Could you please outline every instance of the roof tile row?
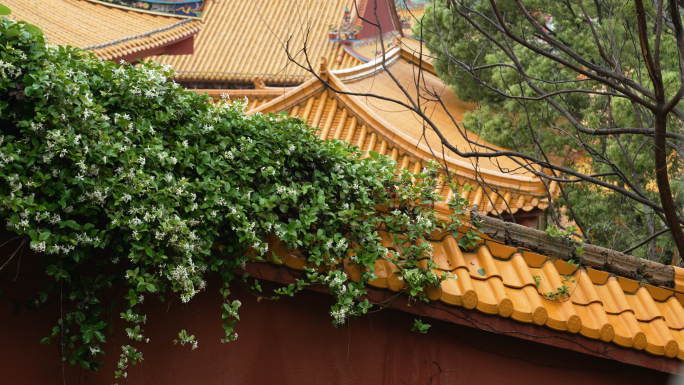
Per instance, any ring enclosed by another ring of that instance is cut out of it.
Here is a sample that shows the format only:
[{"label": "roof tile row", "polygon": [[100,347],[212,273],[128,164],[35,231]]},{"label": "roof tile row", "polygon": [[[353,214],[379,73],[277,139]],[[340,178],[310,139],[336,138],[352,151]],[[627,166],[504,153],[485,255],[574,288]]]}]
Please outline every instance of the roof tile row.
[{"label": "roof tile row", "polygon": [[187,19],[179,21],[179,18],[136,12],[80,0],[36,0],[27,5],[26,0],[6,0],[2,2],[12,10],[12,17],[17,20],[24,20],[39,26],[53,44],[77,46],[90,49],[101,59],[109,60],[156,48],[190,36],[198,32],[202,26],[200,21]]},{"label": "roof tile row", "polygon": [[327,57],[330,69],[358,64],[358,60],[346,55],[339,45],[328,41],[328,26],[340,24],[345,6],[351,7],[353,0],[330,0],[323,6],[317,1],[301,1],[293,5],[289,0],[258,0],[254,1],[223,1],[206,3],[203,15],[204,28],[196,37],[194,55],[155,57],[157,61],[172,64],[178,74],[176,80],[183,82],[251,82],[255,76],[261,76],[267,83],[301,83],[311,77],[310,73],[289,61],[286,51],[288,45],[299,62],[306,63],[302,48],[306,40],[308,58],[316,67],[321,56]]},{"label": "roof tile row", "polygon": [[[432,271],[448,278],[438,287],[427,288],[426,295],[431,300],[516,320],[520,322],[546,326],[555,330],[580,334],[586,337],[662,356],[684,358],[684,309],[673,290],[644,286],[635,281],[591,269],[579,268],[563,261],[518,249],[488,240],[468,251],[461,251],[455,238],[447,236],[439,242],[432,242],[434,259],[437,269]],[[374,271],[377,278],[369,283],[372,287],[400,292],[405,289],[400,269],[388,259],[376,260]],[[288,250],[276,237],[270,237],[269,246],[290,269],[303,270],[308,264],[305,257],[294,250]],[[351,280],[358,280],[361,274],[353,263],[346,261],[345,268]],[[567,286],[567,293],[554,299],[543,294],[554,291],[563,285]],[[389,242],[389,235],[380,233],[383,243]],[[660,291],[668,292],[667,297],[662,297]]]}]

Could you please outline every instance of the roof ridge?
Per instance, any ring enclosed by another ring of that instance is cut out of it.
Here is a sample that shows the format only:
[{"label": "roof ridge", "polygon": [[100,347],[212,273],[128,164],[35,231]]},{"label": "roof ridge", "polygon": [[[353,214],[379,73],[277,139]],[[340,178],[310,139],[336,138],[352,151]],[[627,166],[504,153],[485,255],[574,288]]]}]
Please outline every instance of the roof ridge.
[{"label": "roof ridge", "polygon": [[86,46],[81,48],[85,50],[90,50],[101,49],[120,44],[133,40],[141,39],[155,35],[160,33],[165,32],[174,28],[182,26],[195,20],[193,19],[185,19],[169,25],[135,35],[125,37],[108,42]]},{"label": "roof ridge", "polygon": [[502,242],[507,245],[527,249],[537,253],[565,260],[578,260],[583,266],[610,273],[620,277],[632,279],[650,285],[675,289],[675,279],[676,267],[640,258],[596,245],[588,244],[583,248],[583,253],[578,255],[572,241],[560,238],[555,238],[543,231],[535,229],[483,215],[477,212],[477,207],[474,206],[471,212],[471,218],[480,221],[477,229],[495,241]]}]

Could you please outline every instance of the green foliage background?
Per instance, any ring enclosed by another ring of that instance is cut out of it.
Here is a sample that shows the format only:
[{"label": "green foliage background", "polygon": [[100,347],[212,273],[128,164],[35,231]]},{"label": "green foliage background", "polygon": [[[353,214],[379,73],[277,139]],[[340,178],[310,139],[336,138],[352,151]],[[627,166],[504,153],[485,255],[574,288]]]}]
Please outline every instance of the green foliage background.
[{"label": "green foliage background", "polygon": [[[626,157],[613,137],[591,137],[577,132],[560,113],[545,101],[525,101],[508,98],[482,85],[486,84],[508,95],[534,97],[539,96],[513,68],[497,66],[477,71],[480,83],[452,62],[448,55],[475,67],[501,63],[512,66],[513,61],[494,43],[449,7],[444,0],[429,2],[421,21],[414,28],[414,36],[422,37],[434,58],[434,66],[441,79],[453,88],[460,99],[480,103],[480,109],[466,115],[463,126],[495,144],[541,157],[534,139],[549,154],[563,157],[568,153],[575,153],[565,165],[592,174],[612,171],[605,161],[610,160],[641,185],[649,199],[659,202],[655,184],[653,142],[641,136],[622,134],[620,139],[629,157],[634,159],[635,171],[633,177]],[[643,205],[588,183],[566,184],[568,197],[591,242],[617,250],[625,250],[650,234]],[[636,15],[632,1],[583,2],[596,27],[601,43],[610,56],[619,57],[620,71],[633,80],[649,88],[651,84],[640,55],[636,27]],[[501,31],[489,24],[486,19],[495,20],[489,1],[463,1],[471,10],[469,14],[493,39],[511,47],[525,70],[545,92],[573,89],[607,91],[595,82],[582,78],[575,72],[504,37]],[[577,2],[531,0],[523,2],[538,22],[556,38],[582,56],[597,64],[611,68],[600,55],[589,26]],[[576,93],[553,97],[577,120],[594,129],[617,127],[642,127],[631,103],[625,99]],[[543,42],[512,1],[496,1],[509,28],[527,41],[570,62],[576,62],[571,57]],[[668,96],[673,96],[678,87],[678,57],[673,36],[664,32],[661,45],[661,59]],[[673,154],[669,168],[677,206],[683,207],[681,158]],[[671,255],[674,247],[669,236],[662,236],[657,243],[665,251],[658,254],[657,259],[664,260]],[[642,257],[650,257],[650,247],[643,247],[632,254]],[[669,125],[669,131],[681,132],[681,122],[672,120]],[[665,227],[659,218],[653,216],[656,231]],[[607,176],[604,180],[622,185],[615,176]],[[556,203],[557,208],[565,207],[566,201],[561,196]],[[650,24],[655,20],[654,9],[648,8]]]}]

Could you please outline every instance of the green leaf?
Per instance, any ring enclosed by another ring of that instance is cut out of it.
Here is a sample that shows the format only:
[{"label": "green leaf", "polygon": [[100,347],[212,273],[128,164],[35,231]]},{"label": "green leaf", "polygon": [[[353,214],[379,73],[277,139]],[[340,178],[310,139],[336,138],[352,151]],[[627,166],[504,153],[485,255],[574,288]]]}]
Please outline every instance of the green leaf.
[{"label": "green leaf", "polygon": [[486,273],[485,269],[480,268],[480,269],[477,270],[477,272],[480,276],[484,276]]},{"label": "green leaf", "polygon": [[0,16],[4,16],[12,14],[10,8],[2,4],[0,4]]},{"label": "green leaf", "polygon": [[378,153],[374,151],[369,151],[369,156],[375,160],[377,160],[379,157],[379,153]]},{"label": "green leaf", "polygon": [[19,31],[15,28],[11,28],[7,30],[5,35],[7,39],[11,39],[19,35]]}]

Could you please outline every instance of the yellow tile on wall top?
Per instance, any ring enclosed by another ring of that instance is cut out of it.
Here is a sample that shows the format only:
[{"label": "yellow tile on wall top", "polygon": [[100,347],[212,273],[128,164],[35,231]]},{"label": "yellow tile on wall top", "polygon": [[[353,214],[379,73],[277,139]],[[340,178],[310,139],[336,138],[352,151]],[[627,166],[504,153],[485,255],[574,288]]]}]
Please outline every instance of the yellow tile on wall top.
[{"label": "yellow tile on wall top", "polygon": [[571,288],[572,295],[571,298],[574,303],[581,305],[587,305],[591,303],[598,303],[602,305],[602,300],[597,291],[596,287],[592,282],[584,270],[579,270],[572,278],[575,282],[569,284],[575,285],[574,293]]},{"label": "yellow tile on wall top", "polygon": [[664,302],[655,302],[656,306],[659,308],[660,312],[663,316],[667,325],[671,329],[680,330],[684,329],[684,309],[677,299],[674,297],[669,297],[671,298]]},{"label": "yellow tile on wall top", "polygon": [[577,270],[579,266],[575,264],[570,261],[560,260],[561,259],[554,261],[554,263],[559,274],[566,275],[570,275],[574,274]]},{"label": "yellow tile on wall top", "polygon": [[638,281],[622,277],[617,277],[619,283],[625,293],[634,293],[641,287]]},{"label": "yellow tile on wall top", "polygon": [[521,288],[527,285],[531,286],[536,289],[536,286],[534,278],[531,273],[530,270],[522,256],[518,253],[515,253],[509,261],[494,260],[497,267],[501,275],[504,285],[510,287]]},{"label": "yellow tile on wall top", "polygon": [[433,254],[433,258],[441,270],[453,270],[459,267],[467,268],[465,260],[456,240],[451,236],[446,236],[441,243],[432,243],[434,249]]},{"label": "yellow tile on wall top", "polygon": [[513,254],[518,252],[518,249],[514,247],[505,245],[495,241],[486,241],[485,243],[489,248],[491,255],[496,258],[503,259],[509,259]]},{"label": "yellow tile on wall top", "polygon": [[675,291],[682,293],[684,293],[684,268],[676,267],[678,266],[673,266],[674,271],[675,275]]},{"label": "yellow tile on wall top", "polygon": [[283,258],[283,263],[288,267],[295,270],[303,271],[305,266],[307,266],[308,262],[306,258],[300,254],[290,253],[288,258]]},{"label": "yellow tile on wall top", "polygon": [[588,305],[575,305],[575,309],[582,320],[583,326],[579,333],[590,338],[596,339],[600,339],[605,342],[611,342],[615,334],[614,329],[601,305],[597,303],[592,303]]},{"label": "yellow tile on wall top", "polygon": [[586,268],[586,272],[589,276],[591,280],[594,284],[600,285],[604,285],[607,281],[610,275],[608,272],[599,271],[592,268]]},{"label": "yellow tile on wall top", "polygon": [[529,267],[539,268],[540,267],[546,262],[547,258],[546,256],[528,251],[523,251],[522,255]]},{"label": "yellow tile on wall top", "polygon": [[684,334],[682,334],[682,331],[672,331],[673,336],[679,347],[679,352],[676,357],[680,360],[684,360]]},{"label": "yellow tile on wall top", "polygon": [[548,314],[548,319],[546,325],[552,329],[574,333],[578,333],[582,327],[582,321],[575,309],[573,304],[566,300],[552,300],[544,298],[541,302],[546,309]]},{"label": "yellow tile on wall top", "polygon": [[504,287],[499,277],[492,277],[484,281],[478,280],[471,281],[478,295],[478,300],[477,309],[485,313],[492,314],[497,314],[503,317],[509,317],[513,312],[513,304],[511,300],[508,296]]},{"label": "yellow tile on wall top", "polygon": [[649,322],[657,318],[664,318],[653,299],[645,288],[640,288],[635,294],[625,295],[637,319],[642,322]]},{"label": "yellow tile on wall top", "polygon": [[596,285],[595,287],[606,312],[610,314],[619,314],[625,312],[630,312],[633,314],[634,312],[624,292],[615,277],[611,277],[607,280],[605,285]]},{"label": "yellow tile on wall top", "polygon": [[658,318],[650,322],[641,322],[639,323],[646,336],[647,343],[645,349],[648,352],[655,355],[663,355],[669,357],[676,357],[679,353],[679,345],[675,339],[672,331],[668,328],[662,319]]},{"label": "yellow tile on wall top", "polygon": [[474,253],[464,253],[463,256],[466,263],[466,267],[469,271],[472,277],[476,279],[487,279],[494,276],[501,278],[501,275],[489,250],[484,244],[476,249]]},{"label": "yellow tile on wall top", "polygon": [[613,340],[613,342],[621,346],[641,350],[645,348],[647,341],[645,333],[642,330],[639,323],[631,312],[626,312],[619,315],[607,314],[609,320],[613,326],[615,333]]},{"label": "yellow tile on wall top", "polygon": [[456,279],[448,279],[442,282],[442,294],[440,298],[440,301],[450,305],[458,306],[462,306],[468,309],[472,309],[476,307],[479,300],[471,279],[466,268],[458,268],[451,273],[456,275]]},{"label": "yellow tile on wall top", "polygon": [[542,301],[536,289],[529,286],[526,286],[520,289],[516,288],[505,287],[508,298],[512,301],[513,307],[513,312],[510,317],[517,321],[527,323],[534,323],[538,325],[544,325],[548,319],[548,314],[541,301]]},{"label": "yellow tile on wall top", "polygon": [[649,292],[654,299],[658,301],[665,301],[673,295],[673,291],[668,289],[662,288],[647,284],[643,285]]},{"label": "yellow tile on wall top", "polygon": [[398,268],[392,263],[384,259],[379,259],[375,261],[374,269],[374,273],[377,277],[377,278],[369,282],[369,285],[380,288],[388,288],[388,279]]}]

